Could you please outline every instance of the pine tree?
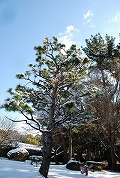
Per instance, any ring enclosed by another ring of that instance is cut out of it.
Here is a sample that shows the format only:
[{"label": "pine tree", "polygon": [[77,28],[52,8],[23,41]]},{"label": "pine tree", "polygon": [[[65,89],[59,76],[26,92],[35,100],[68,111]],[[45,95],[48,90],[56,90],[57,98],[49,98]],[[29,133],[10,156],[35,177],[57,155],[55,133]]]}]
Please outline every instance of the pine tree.
[{"label": "pine tree", "polygon": [[64,44],[59,43],[57,38],[53,36],[53,40],[46,37],[43,42],[43,46],[36,46],[35,48],[37,57],[35,65],[31,64],[29,65],[30,69],[24,73],[16,75],[18,79],[22,79],[26,81],[26,85],[17,85],[15,89],[16,90],[10,89],[8,90],[12,97],[7,99],[3,107],[9,111],[18,111],[24,115],[26,123],[35,129],[39,130],[42,134],[43,152],[43,159],[39,172],[45,177],[47,177],[51,158],[52,142],[52,133],[54,128],[70,119],[74,117],[75,118],[79,116],[80,107],[78,107],[79,102],[76,99],[75,91],[79,82],[83,80],[86,74],[87,61],[80,57],[81,53],[79,48],[77,50],[76,45],[72,45],[67,51]]},{"label": "pine tree", "polygon": [[106,143],[104,144],[108,146],[104,149],[107,149],[110,154],[107,154],[111,157],[108,160],[109,167],[114,170],[115,170],[116,166],[115,149],[115,144],[117,143],[117,139],[119,136],[120,120],[119,122],[120,112],[120,71],[120,54],[119,45],[115,45],[115,38],[106,35],[104,40],[99,33],[94,36],[91,36],[91,38],[86,40],[86,43],[87,47],[83,48],[83,50],[89,59],[91,59],[91,63],[89,69],[89,83],[98,89],[100,92],[95,95],[95,97],[87,100],[87,105],[89,112],[90,110],[94,119],[97,119],[97,129],[99,129],[103,132],[104,138],[102,136],[101,141],[103,138]]}]

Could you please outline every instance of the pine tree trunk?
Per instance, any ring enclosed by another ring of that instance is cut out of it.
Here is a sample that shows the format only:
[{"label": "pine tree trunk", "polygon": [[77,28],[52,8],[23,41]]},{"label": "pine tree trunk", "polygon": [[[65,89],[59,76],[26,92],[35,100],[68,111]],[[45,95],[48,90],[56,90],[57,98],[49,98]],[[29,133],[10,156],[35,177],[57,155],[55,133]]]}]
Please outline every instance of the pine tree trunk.
[{"label": "pine tree trunk", "polygon": [[54,160],[55,164],[58,164],[57,152],[57,148],[55,148],[54,155]]},{"label": "pine tree trunk", "polygon": [[114,147],[115,146],[111,145],[111,157],[112,165],[111,166],[112,170],[115,170],[116,168],[116,159],[115,154]]},{"label": "pine tree trunk", "polygon": [[48,131],[45,132],[45,130],[42,135],[43,149],[43,160],[40,168],[39,171],[45,178],[47,178],[48,173],[51,159],[52,145],[52,131],[49,130],[52,130],[54,128],[55,120],[54,118],[55,104],[57,89],[57,82],[56,84],[53,91],[53,95],[51,108],[49,113],[49,117],[48,128],[47,127]]},{"label": "pine tree trunk", "polygon": [[71,127],[69,127],[69,161],[72,157],[72,138]]},{"label": "pine tree trunk", "polygon": [[85,160],[88,161],[90,160],[91,150],[91,144],[92,136],[89,129],[88,130],[88,134],[87,132],[88,137],[87,148],[87,152]]},{"label": "pine tree trunk", "polygon": [[109,147],[106,151],[106,158],[108,163],[108,167],[107,165],[108,169],[111,169],[112,166],[110,165],[112,165],[111,154],[110,148]]},{"label": "pine tree trunk", "polygon": [[52,132],[44,132],[42,136],[43,146],[43,160],[41,164],[41,166],[39,170],[40,173],[46,178],[47,178],[50,164],[51,158],[52,144]]},{"label": "pine tree trunk", "polygon": [[61,131],[61,133],[62,141],[64,153],[65,161],[64,160],[65,164],[66,164],[68,160],[67,151],[67,149],[64,136],[62,133]]}]

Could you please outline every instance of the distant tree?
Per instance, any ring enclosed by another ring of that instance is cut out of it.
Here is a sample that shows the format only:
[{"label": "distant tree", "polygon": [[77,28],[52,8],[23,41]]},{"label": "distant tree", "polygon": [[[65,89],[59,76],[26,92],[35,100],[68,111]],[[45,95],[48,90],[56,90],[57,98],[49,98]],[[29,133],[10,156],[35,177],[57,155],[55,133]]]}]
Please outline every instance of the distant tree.
[{"label": "distant tree", "polygon": [[[73,128],[72,131],[73,147],[73,151],[74,155],[76,155],[77,160],[79,160],[81,162],[85,162],[89,160],[91,160],[92,147],[93,143],[92,137],[93,135],[93,127],[91,123],[92,122],[84,122],[86,123],[82,123],[78,125],[79,126]],[[87,155],[84,158],[82,155],[83,153]]]},{"label": "distant tree", "polygon": [[13,141],[17,141],[21,140],[21,134],[19,133],[15,130],[14,129],[15,124],[13,122],[2,116],[0,118],[0,145],[3,145]]},{"label": "distant tree", "polygon": [[88,109],[91,113],[92,117],[96,120],[97,126],[97,130],[98,130],[103,133],[104,137],[99,138],[104,142],[105,149],[107,149],[109,153],[108,156],[109,156],[108,163],[110,168],[114,170],[116,167],[115,146],[119,137],[120,123],[120,119],[119,121],[120,115],[120,45],[115,46],[115,38],[106,35],[104,40],[99,33],[94,36],[91,36],[91,38],[86,40],[86,43],[87,47],[83,48],[83,50],[87,56],[91,61],[91,63],[89,69],[89,76],[88,83],[98,89],[99,92],[94,95],[94,98],[87,98],[86,100],[86,104]]},{"label": "distant tree", "polygon": [[68,136],[67,129],[63,127],[59,128],[56,128],[53,133],[53,147],[54,155],[52,157],[54,158],[54,162],[57,164],[59,164],[59,162],[62,162],[66,164],[68,161],[68,151],[67,153],[68,149]]},{"label": "distant tree", "polygon": [[80,107],[79,105],[80,101],[76,98],[75,91],[77,88],[78,83],[82,82],[86,74],[87,63],[88,61],[80,57],[81,53],[79,49],[76,48],[76,45],[71,45],[70,49],[66,49],[64,44],[59,43],[56,37],[53,37],[53,41],[47,37],[43,42],[43,46],[39,46],[35,47],[36,52],[36,56],[37,56],[35,65],[31,64],[29,65],[30,69],[23,74],[17,74],[17,79],[23,79],[27,82],[26,85],[18,85],[15,90],[9,89],[9,93],[11,94],[12,98],[8,98],[3,106],[6,110],[11,111],[18,111],[25,116],[25,120],[24,121],[32,127],[42,132],[42,142],[44,147],[43,150],[43,159],[39,172],[45,177],[47,177],[51,158],[52,142],[52,137],[53,129],[59,125],[72,118],[80,118]]},{"label": "distant tree", "polygon": [[42,144],[41,141],[41,136],[39,135],[34,136],[30,134],[29,135],[25,135],[23,139],[23,142],[30,144],[37,145],[41,145]]}]

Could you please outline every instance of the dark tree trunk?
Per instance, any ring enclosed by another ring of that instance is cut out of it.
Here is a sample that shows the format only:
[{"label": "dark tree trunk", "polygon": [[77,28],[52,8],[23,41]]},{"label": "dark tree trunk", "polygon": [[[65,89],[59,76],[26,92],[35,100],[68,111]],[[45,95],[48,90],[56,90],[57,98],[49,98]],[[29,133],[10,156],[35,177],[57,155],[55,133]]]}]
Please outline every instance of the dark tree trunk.
[{"label": "dark tree trunk", "polygon": [[111,169],[112,166],[111,153],[110,149],[107,149],[105,153],[106,154],[106,158],[108,163],[108,167],[107,165],[108,169]]},{"label": "dark tree trunk", "polygon": [[40,168],[39,171],[45,178],[47,178],[48,173],[51,159],[52,145],[52,129],[54,128],[55,120],[54,116],[55,106],[56,99],[57,87],[57,82],[56,84],[53,91],[53,95],[51,108],[49,113],[49,117],[48,128],[47,127],[48,131],[45,132],[45,130],[42,135],[43,149],[43,160]]},{"label": "dark tree trunk", "polygon": [[68,160],[67,151],[66,142],[65,141],[64,134],[61,132],[62,141],[64,153],[64,157],[65,157],[64,163],[66,164]]},{"label": "dark tree trunk", "polygon": [[109,150],[107,150],[107,157],[108,165],[108,169],[112,170],[116,170],[116,158],[115,153],[113,148],[109,148]]},{"label": "dark tree trunk", "polygon": [[43,138],[42,142],[43,140],[43,160],[41,164],[41,166],[39,170],[40,173],[46,178],[47,178],[48,173],[51,159],[52,144],[52,132],[44,132],[42,135],[42,140]]},{"label": "dark tree trunk", "polygon": [[115,146],[111,145],[111,155],[112,167],[111,166],[112,170],[116,170],[116,158],[115,154],[114,147]]},{"label": "dark tree trunk", "polygon": [[91,150],[91,144],[92,136],[89,129],[88,130],[88,134],[87,132],[88,137],[87,148],[87,152],[85,160],[86,158],[86,161],[88,161],[90,160]]},{"label": "dark tree trunk", "polygon": [[55,148],[54,155],[54,160],[55,164],[59,164],[57,153],[57,148]]},{"label": "dark tree trunk", "polygon": [[71,127],[69,127],[69,135],[68,133],[69,137],[69,157],[68,155],[69,159],[69,161],[72,157],[72,138]]}]

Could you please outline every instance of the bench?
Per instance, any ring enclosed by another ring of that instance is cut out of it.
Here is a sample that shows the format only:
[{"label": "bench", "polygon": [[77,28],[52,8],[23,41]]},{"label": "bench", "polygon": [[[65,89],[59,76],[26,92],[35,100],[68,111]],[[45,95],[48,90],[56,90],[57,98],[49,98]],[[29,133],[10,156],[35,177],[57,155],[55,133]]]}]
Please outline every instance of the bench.
[{"label": "bench", "polygon": [[106,163],[105,162],[101,162],[91,161],[87,161],[87,164],[88,166],[93,165],[92,168],[95,170],[101,171],[102,170],[106,167]]},{"label": "bench", "polygon": [[37,164],[43,160],[43,157],[42,156],[32,155],[33,156],[29,156],[29,160],[31,160],[31,164],[33,165],[34,161],[36,163],[36,167],[39,165]]}]

